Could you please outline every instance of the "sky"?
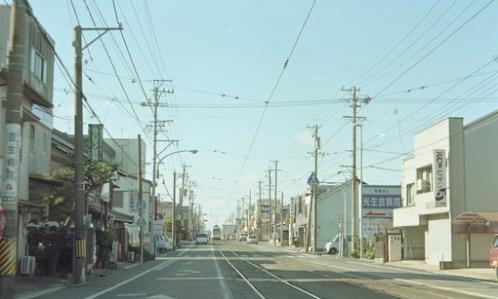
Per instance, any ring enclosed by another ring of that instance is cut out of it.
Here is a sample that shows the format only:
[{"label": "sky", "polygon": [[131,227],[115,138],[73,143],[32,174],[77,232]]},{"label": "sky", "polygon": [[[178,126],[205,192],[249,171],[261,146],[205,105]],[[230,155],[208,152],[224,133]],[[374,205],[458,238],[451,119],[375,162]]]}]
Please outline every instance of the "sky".
[{"label": "sky", "polygon": [[[73,28],[78,22],[84,27],[99,27],[123,25],[123,32],[111,31],[84,51],[84,91],[92,107],[114,138],[135,138],[139,133],[146,137],[148,163],[152,158],[151,131],[147,126],[153,118],[150,108],[139,105],[152,97],[153,80],[170,79],[161,86],[175,91],[160,98],[167,106],[160,108],[159,120],[173,120],[159,136],[164,139],[178,139],[179,143],[164,152],[197,149],[199,154],[182,153],[166,158],[160,169],[164,182],[158,189],[161,198],[168,200],[172,190],[172,173],[181,171],[184,163],[190,179],[195,182],[195,200],[207,215],[208,226],[224,223],[251,189],[254,200],[257,195],[258,180],[263,180],[263,195],[268,193],[268,169],[278,159],[278,193],[283,192],[285,202],[306,190],[306,181],[313,168],[313,142],[311,126],[318,125],[321,144],[318,173],[321,182],[340,182],[350,178],[352,128],[350,120],[342,116],[351,115],[351,92],[344,90],[356,85],[359,98],[371,97],[371,101],[359,108],[359,115],[366,118],[362,121],[363,159],[363,180],[371,184],[400,184],[401,160],[411,155],[414,133],[447,116],[464,117],[466,123],[497,109],[498,43],[494,28],[498,26],[496,1],[475,0],[471,1],[338,1],[316,0],[273,1],[253,0],[180,1],[160,0],[115,0],[115,11],[112,0],[29,0],[35,15],[56,43],[56,50],[72,76],[74,63]],[[55,76],[54,111],[54,127],[70,134],[73,130],[73,94],[64,72],[57,66]],[[87,43],[96,37],[96,32],[88,31],[83,34]],[[85,124],[95,123],[96,119],[85,113]]]}]

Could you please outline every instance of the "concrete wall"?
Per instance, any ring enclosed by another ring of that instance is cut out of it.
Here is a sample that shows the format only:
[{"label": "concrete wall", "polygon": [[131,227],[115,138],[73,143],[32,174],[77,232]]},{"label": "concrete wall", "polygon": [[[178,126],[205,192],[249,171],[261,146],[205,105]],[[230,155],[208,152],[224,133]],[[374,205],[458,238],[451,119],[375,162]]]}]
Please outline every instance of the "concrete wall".
[{"label": "concrete wall", "polygon": [[[316,243],[317,249],[323,249],[326,242],[332,240],[339,232],[339,224],[342,218],[343,228],[346,229],[345,234],[350,236],[351,220],[351,183],[350,181],[333,189],[319,196],[317,202],[317,241]],[[346,202],[346,215],[344,215],[344,208]]]},{"label": "concrete wall", "polygon": [[475,212],[486,211],[498,211],[498,134],[498,113],[496,112],[487,116],[477,123],[471,124],[465,127],[465,183],[466,210]]},{"label": "concrete wall", "polygon": [[[128,174],[136,176],[138,175],[138,139],[115,139],[115,142],[110,139],[105,139],[106,143],[115,151],[115,155],[113,163],[115,163]],[[145,172],[146,144],[142,139],[142,162],[143,160],[142,168],[142,172],[145,176]]]}]

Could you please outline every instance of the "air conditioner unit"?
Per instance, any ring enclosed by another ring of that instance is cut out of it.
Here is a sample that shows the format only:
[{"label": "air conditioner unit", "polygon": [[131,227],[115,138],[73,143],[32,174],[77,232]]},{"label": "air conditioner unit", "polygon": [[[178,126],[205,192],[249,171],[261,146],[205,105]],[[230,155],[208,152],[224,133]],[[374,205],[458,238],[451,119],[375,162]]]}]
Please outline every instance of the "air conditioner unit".
[{"label": "air conditioner unit", "polygon": [[26,275],[33,275],[35,271],[36,262],[36,258],[33,256],[25,256],[21,257],[20,269],[20,273]]},{"label": "air conditioner unit", "polygon": [[128,252],[127,261],[130,262],[134,262],[135,260],[135,252],[131,251]]},{"label": "air conditioner unit", "polygon": [[420,179],[419,178],[416,182],[416,188],[417,192],[426,192],[430,191],[430,182],[426,180]]}]

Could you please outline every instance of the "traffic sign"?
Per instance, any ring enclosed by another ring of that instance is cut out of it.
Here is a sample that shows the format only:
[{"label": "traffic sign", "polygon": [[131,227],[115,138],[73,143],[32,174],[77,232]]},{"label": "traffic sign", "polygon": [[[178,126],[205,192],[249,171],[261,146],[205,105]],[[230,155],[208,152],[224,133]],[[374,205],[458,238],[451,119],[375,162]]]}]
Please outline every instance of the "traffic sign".
[{"label": "traffic sign", "polygon": [[142,211],[146,209],[146,202],[143,200],[139,200],[137,203],[137,207],[139,211]]},{"label": "traffic sign", "polygon": [[315,172],[312,172],[310,176],[307,181],[308,185],[318,185],[319,183],[318,177],[317,176]]},{"label": "traffic sign", "polygon": [[147,225],[146,221],[143,217],[139,217],[139,218],[136,223],[137,225],[137,226],[141,227],[145,227]]}]

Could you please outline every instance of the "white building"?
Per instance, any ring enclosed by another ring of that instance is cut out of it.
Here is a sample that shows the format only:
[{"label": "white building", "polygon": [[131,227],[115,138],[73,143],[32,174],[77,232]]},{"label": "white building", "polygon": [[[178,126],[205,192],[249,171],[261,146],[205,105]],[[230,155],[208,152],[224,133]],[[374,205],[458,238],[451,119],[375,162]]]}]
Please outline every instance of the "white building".
[{"label": "white building", "polygon": [[[455,232],[452,224],[458,215],[466,211],[480,212],[498,211],[497,199],[498,159],[498,112],[493,112],[464,126],[462,118],[447,118],[417,133],[414,138],[414,152],[413,157],[404,161],[402,167],[402,195],[403,207],[394,210],[394,226],[403,229],[403,249],[405,259],[420,259],[442,267],[458,267],[466,265],[467,257],[467,250],[464,236]],[[487,261],[490,235],[482,234],[472,238],[472,254],[469,258],[476,263]]]}]

